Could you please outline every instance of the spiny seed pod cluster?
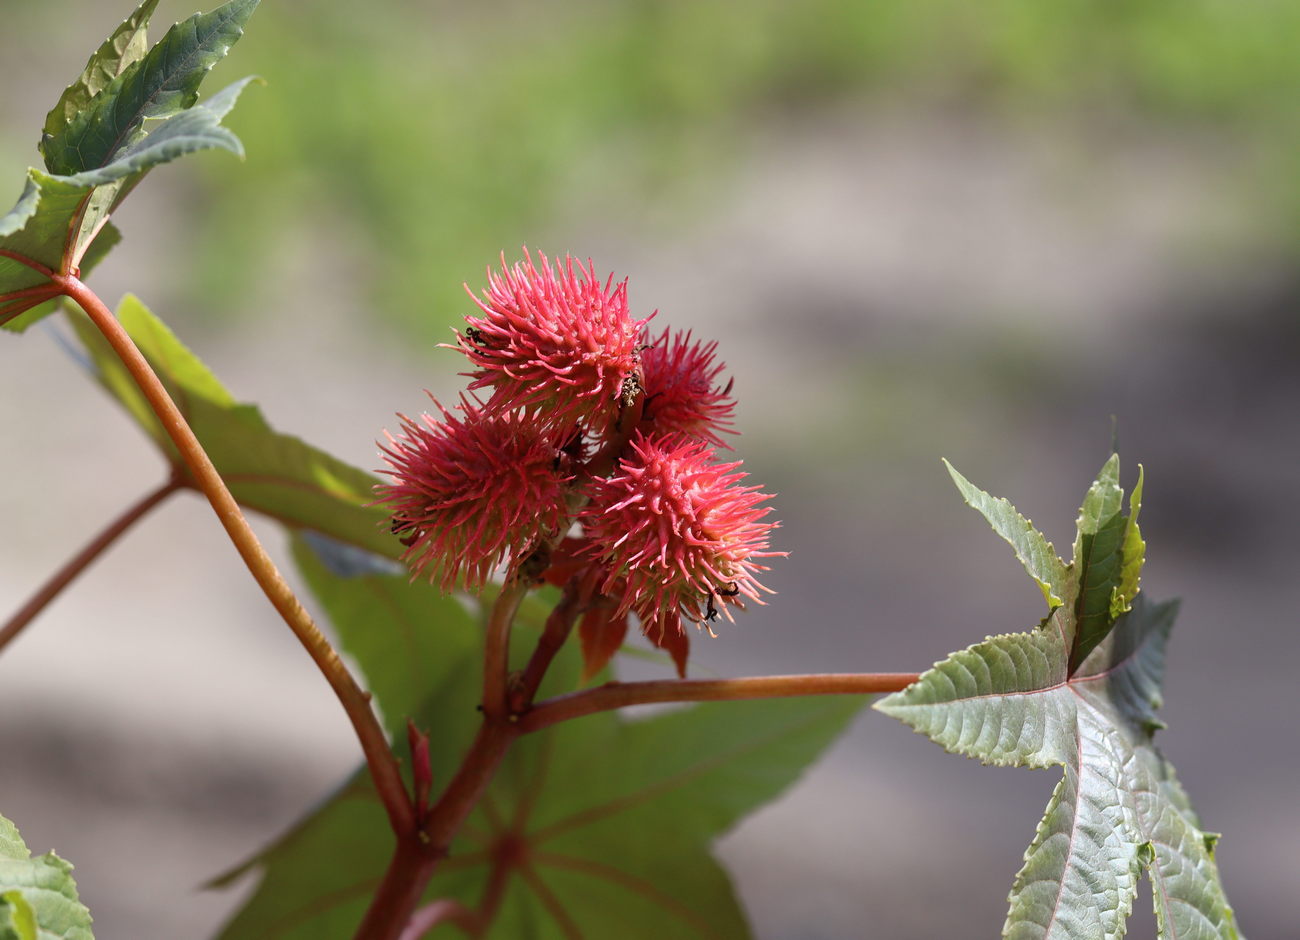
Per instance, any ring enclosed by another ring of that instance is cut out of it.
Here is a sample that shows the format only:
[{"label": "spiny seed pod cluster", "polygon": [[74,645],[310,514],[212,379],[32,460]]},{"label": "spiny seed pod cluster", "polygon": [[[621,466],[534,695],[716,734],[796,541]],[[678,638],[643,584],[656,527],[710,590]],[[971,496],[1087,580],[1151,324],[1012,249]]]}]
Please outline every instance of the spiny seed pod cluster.
[{"label": "spiny seed pod cluster", "polygon": [[768,496],[744,481],[739,461],[720,463],[713,448],[727,446],[735,403],[713,343],[694,342],[690,332],[652,331],[629,311],[626,281],[598,280],[591,262],[534,260],[526,250],[522,262],[488,274],[488,288],[473,299],[479,310],[449,345],[470,362],[468,391],[451,410],[435,401],[437,414],[405,417],[380,447],[391,481],[377,486],[378,501],[392,511],[392,528],[407,548],[403,557],[414,577],[425,577],[444,589],[478,590],[497,572],[570,586],[582,607],[579,629],[588,675],[598,672],[623,642],[632,614],[650,640],[670,653],[683,676],[689,645],[682,618],[705,625],[767,592],[757,579],[762,559],[785,553],[769,551]]}]

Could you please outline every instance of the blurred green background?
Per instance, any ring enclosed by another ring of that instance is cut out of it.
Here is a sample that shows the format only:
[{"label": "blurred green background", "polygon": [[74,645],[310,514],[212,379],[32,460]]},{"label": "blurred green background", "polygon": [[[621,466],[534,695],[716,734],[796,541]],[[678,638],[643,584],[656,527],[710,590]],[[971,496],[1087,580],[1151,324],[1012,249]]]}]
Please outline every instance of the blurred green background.
[{"label": "blurred green background", "polygon": [[[167,263],[180,266],[177,299],[197,315],[250,316],[259,283],[274,277],[287,243],[329,237],[345,243],[352,280],[373,312],[424,338],[458,316],[461,281],[477,281],[488,258],[517,250],[522,237],[612,209],[614,220],[663,241],[686,219],[710,213],[738,163],[756,146],[755,129],[833,107],[935,109],[1023,123],[1047,118],[1087,135],[1139,125],[1177,135],[1211,133],[1240,166],[1224,197],[1251,203],[1260,237],[1284,246],[1300,228],[1300,121],[1295,104],[1300,88],[1300,6],[1289,2],[1038,2],[1027,0],[850,3],[837,0],[727,2],[723,0],[531,3],[373,2],[361,13],[352,3],[269,0],[213,83],[253,71],[269,83],[244,99],[232,123],[250,144],[248,165],[213,158],[187,168],[186,251]],[[120,12],[111,4],[5,2],[4,47],[8,88],[52,90],[74,73],[89,38],[111,26]],[[31,125],[46,99],[9,94],[0,111],[0,158],[15,171],[33,157]],[[164,24],[189,12],[184,4],[164,2],[154,22]]]},{"label": "blurred green background", "polygon": [[[1038,621],[1041,596],[950,487],[939,456],[1031,516],[1060,547],[1069,543],[1077,500],[1107,453],[1116,416],[1128,483],[1146,465],[1147,590],[1186,599],[1171,654],[1163,743],[1219,845],[1226,885],[1248,936],[1288,937],[1297,923],[1288,895],[1297,839],[1294,572],[1297,568],[1300,360],[1300,4],[1284,0],[885,2],[440,2],[264,0],[245,38],[209,80],[208,92],[249,73],[263,76],[228,120],[249,150],[245,163],[211,153],[156,170],[117,217],[126,239],[91,279],[108,301],[134,289],[242,396],[263,404],[272,422],[369,469],[377,465],[373,442],[395,411],[421,408],[421,388],[454,397],[459,361],[437,349],[502,251],[511,262],[524,244],[628,276],[635,312],[718,339],[738,385],[739,456],[776,498],[788,559],[773,566],[774,600],[698,650],[698,673],[921,669],[954,648]],[[105,936],[205,936],[237,899],[191,889],[282,827],[353,765],[356,750],[334,706],[214,533],[205,506],[172,505],[112,553],[0,660],[0,805],[33,845],[68,855]],[[995,936],[1009,886],[1056,775],[980,769],[872,715],[787,799],[743,827],[722,846],[763,939]],[[69,551],[157,479],[157,461],[42,330],[3,338],[5,486],[17,494],[0,547],[0,594],[13,608]],[[127,7],[84,0],[0,1],[0,174],[16,200],[44,113]],[[162,0],[153,35],[193,9]],[[1129,936],[1154,937],[1146,898]]]}]

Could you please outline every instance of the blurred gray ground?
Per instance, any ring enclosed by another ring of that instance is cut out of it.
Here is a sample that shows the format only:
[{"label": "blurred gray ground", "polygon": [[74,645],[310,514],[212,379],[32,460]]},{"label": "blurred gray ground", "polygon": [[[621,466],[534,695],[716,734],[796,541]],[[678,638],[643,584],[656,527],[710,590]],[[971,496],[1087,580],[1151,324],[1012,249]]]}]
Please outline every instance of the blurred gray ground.
[{"label": "blurred gray ground", "polygon": [[[1254,207],[1235,197],[1236,157],[1214,137],[1182,137],[1105,119],[1060,127],[874,104],[823,109],[756,127],[744,162],[716,185],[707,211],[669,231],[658,207],[582,203],[519,242],[594,257],[597,267],[629,276],[635,309],[720,340],[740,398],[738,450],[756,480],[777,493],[781,549],[769,582],[780,594],[698,648],[696,674],[918,669],[990,633],[1026,629],[1041,617],[1041,597],[1006,549],[956,496],[938,459],[946,455],[978,485],[1010,498],[1060,546],[1068,545],[1080,496],[1107,454],[1115,415],[1129,485],[1140,461],[1148,474],[1142,522],[1151,555],[1142,586],[1157,598],[1181,595],[1160,738],[1209,829],[1226,832],[1217,857],[1245,933],[1256,938],[1297,937],[1295,845],[1300,844],[1293,676],[1299,653],[1293,586],[1300,559],[1297,270],[1255,237]],[[241,896],[197,887],[289,824],[355,765],[356,748],[341,710],[253,587],[197,497],[168,504],[66,594],[0,659],[0,807],[38,852],[52,847],[71,860],[102,939],[163,940],[208,936]],[[892,721],[868,712],[786,798],[750,819],[721,846],[762,939],[995,937],[1010,885],[1057,774],[989,768],[949,755]],[[184,214],[193,180],[184,166],[159,170],[119,217],[128,238],[92,281],[107,299],[137,289],[242,399],[260,402],[272,422],[367,468],[378,465],[372,442],[396,411],[421,408],[422,390],[453,395],[459,363],[448,351],[415,347],[372,323],[348,273],[347,247],[307,216],[242,329],[229,334],[169,308],[167,277],[154,264],[192,240]],[[6,388],[0,414],[7,519],[0,543],[0,600],[8,611],[94,531],[163,476],[149,447],[46,333],[0,339]],[[1130,937],[1154,937],[1145,884]],[[277,552],[278,531],[260,526]]]}]

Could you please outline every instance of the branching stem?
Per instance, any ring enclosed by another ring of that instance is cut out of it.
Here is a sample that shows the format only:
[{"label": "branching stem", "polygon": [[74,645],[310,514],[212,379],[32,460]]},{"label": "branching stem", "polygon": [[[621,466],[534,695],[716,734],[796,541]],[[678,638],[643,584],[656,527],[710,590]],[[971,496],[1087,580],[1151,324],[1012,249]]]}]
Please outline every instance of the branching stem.
[{"label": "branching stem", "polygon": [[518,681],[509,692],[511,713],[517,715],[522,714],[530,708],[546,672],[555,656],[563,646],[569,635],[579,612],[580,604],[576,584],[571,580],[566,586],[563,597],[550,614],[534,651]]},{"label": "branching stem", "polygon": [[167,481],[130,506],[54,573],[0,629],[0,650],[4,649],[31,621],[105,550],[152,509],[174,493],[185,487],[186,483],[179,474],[174,473]]},{"label": "branching stem", "polygon": [[227,486],[155,372],[118,321],[93,291],[72,275],[53,275],[53,282],[84,310],[114,350],[149,403],[191,474],[195,485],[207,497],[227,533],[257,583],[313,659],[339,699],[358,736],[374,783],[399,840],[414,830],[414,811],[394,756],[369,702],[369,695],[362,690],[325,636],[320,632],[261,545]]},{"label": "branching stem", "polygon": [[508,686],[509,652],[511,628],[516,614],[529,586],[522,577],[511,577],[502,587],[490,612],[486,635],[482,709],[488,722],[506,720],[509,715]]}]

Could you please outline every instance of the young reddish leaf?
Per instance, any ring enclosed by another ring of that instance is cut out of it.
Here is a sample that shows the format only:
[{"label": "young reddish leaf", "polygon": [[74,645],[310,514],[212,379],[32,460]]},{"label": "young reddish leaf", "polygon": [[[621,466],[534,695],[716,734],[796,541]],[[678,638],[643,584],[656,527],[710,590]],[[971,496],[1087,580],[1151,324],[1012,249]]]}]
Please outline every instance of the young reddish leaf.
[{"label": "young reddish leaf", "polygon": [[676,667],[678,675],[682,678],[686,677],[690,646],[690,638],[685,625],[676,630],[663,630],[656,633],[652,631],[648,636],[654,646],[667,652],[671,657]]},{"label": "young reddish leaf", "polygon": [[408,745],[411,756],[414,785],[414,804],[418,818],[423,819],[428,808],[433,782],[432,772],[430,762],[429,735],[418,728],[413,719],[407,718]]},{"label": "young reddish leaf", "polygon": [[579,624],[579,634],[583,659],[582,682],[588,682],[602,671],[622,646],[628,629],[628,618],[626,614],[618,617],[615,604],[610,603],[600,603],[584,612]]}]

